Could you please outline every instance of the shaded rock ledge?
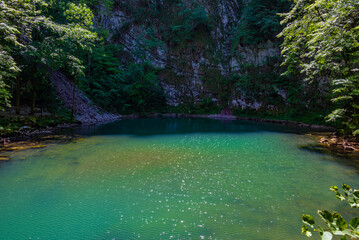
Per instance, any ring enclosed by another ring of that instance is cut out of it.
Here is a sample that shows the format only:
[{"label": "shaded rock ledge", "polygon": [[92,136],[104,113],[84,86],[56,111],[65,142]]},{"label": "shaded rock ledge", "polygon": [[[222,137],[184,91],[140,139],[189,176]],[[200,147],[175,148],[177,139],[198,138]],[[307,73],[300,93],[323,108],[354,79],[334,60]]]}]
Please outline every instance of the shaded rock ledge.
[{"label": "shaded rock ledge", "polygon": [[335,134],[330,134],[327,136],[322,136],[319,141],[323,145],[328,147],[334,151],[352,153],[357,152],[355,153],[359,153],[359,142],[357,138],[350,136],[339,136]]}]

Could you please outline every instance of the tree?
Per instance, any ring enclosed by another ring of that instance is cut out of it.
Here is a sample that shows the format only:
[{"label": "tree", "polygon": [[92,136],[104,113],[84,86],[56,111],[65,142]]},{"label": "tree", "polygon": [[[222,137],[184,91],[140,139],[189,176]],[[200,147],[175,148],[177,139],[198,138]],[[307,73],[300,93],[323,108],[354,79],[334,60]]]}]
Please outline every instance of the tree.
[{"label": "tree", "polygon": [[[12,78],[24,68],[31,69],[33,73],[31,80],[32,90],[32,103],[31,105],[33,113],[36,101],[36,88],[40,80],[48,78],[48,72],[61,68],[68,69],[68,74],[76,79],[84,75],[84,67],[81,57],[86,52],[90,51],[98,38],[97,34],[91,29],[93,17],[92,11],[83,4],[77,5],[73,3],[65,5],[59,5],[53,1],[35,0],[9,0],[0,2],[0,8],[1,12],[0,17],[1,22],[0,27],[1,54],[0,57],[0,81],[8,81]],[[63,13],[66,19],[66,23],[59,23],[46,13],[59,6],[64,6]],[[0,92],[1,104],[10,97],[10,93],[7,89],[5,84],[0,84]],[[16,87],[19,88],[18,82]],[[18,95],[20,91],[16,91]]]},{"label": "tree", "polygon": [[284,41],[282,45],[282,53],[285,58],[284,64],[288,66],[288,72],[300,72],[305,75],[305,80],[310,82],[320,79],[328,79],[332,84],[333,97],[332,99],[333,105],[336,109],[327,117],[327,121],[336,121],[342,124],[343,128],[355,135],[359,135],[359,25],[359,2],[355,0],[337,1],[339,0],[294,0],[294,6],[290,12],[282,15],[284,19],[281,23],[287,25],[278,37],[283,37]]},{"label": "tree", "polygon": [[10,79],[15,79],[20,70],[16,63],[14,59],[11,55],[12,51],[11,47],[20,44],[17,40],[16,34],[20,33],[18,29],[10,22],[10,19],[15,19],[18,14],[14,9],[10,8],[2,1],[0,3],[0,110],[4,110],[4,107],[10,106],[10,101],[11,95],[8,83]]},{"label": "tree", "polygon": [[8,79],[12,79],[16,77],[19,70],[14,60],[9,53],[9,52],[2,48],[1,44],[0,47],[0,110],[4,110],[5,107],[9,107],[10,105],[11,94],[9,90],[9,86],[5,81]]}]

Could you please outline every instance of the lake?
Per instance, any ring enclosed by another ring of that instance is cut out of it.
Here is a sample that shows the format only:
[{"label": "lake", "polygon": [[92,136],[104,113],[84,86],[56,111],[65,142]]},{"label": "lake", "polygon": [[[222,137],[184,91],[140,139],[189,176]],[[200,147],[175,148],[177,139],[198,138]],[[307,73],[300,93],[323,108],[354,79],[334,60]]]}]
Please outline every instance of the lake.
[{"label": "lake", "polygon": [[212,239],[245,239],[249,240],[266,239],[305,239],[301,232],[301,214],[306,213],[311,214],[323,225],[316,213],[317,209],[337,210],[350,220],[357,212],[351,209],[347,203],[335,199],[335,194],[329,190],[330,186],[345,183],[358,188],[359,178],[358,169],[352,166],[349,159],[320,151],[314,139],[304,134],[305,130],[270,124],[236,121],[223,121],[207,119],[139,119],[119,121],[114,123],[70,130],[66,134],[79,134],[83,137],[68,143],[53,143],[42,149],[35,149],[11,153],[11,161],[2,164],[0,168],[0,240],[29,239]]}]

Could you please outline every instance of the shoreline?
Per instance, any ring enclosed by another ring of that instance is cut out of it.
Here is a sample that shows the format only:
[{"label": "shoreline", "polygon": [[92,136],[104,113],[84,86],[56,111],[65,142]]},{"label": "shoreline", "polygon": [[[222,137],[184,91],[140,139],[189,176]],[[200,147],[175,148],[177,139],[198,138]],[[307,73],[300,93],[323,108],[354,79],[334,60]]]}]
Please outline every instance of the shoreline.
[{"label": "shoreline", "polygon": [[[238,120],[263,123],[278,124],[286,126],[302,128],[310,130],[309,135],[315,135],[318,143],[334,152],[349,153],[359,152],[359,142],[355,141],[353,137],[345,136],[340,136],[335,133],[337,129],[333,127],[314,124],[310,124],[286,120],[269,119],[250,117],[245,117],[229,115],[211,114],[207,115],[203,114],[193,114],[171,113],[163,114],[156,113],[152,114],[144,114],[118,115],[118,117],[114,119],[102,121],[92,122],[60,124],[52,127],[46,127],[33,130],[23,130],[0,136],[0,153],[8,152],[7,147],[8,145],[15,146],[19,142],[19,149],[22,150],[22,145],[28,145],[26,142],[30,143],[39,142],[38,146],[41,146],[41,138],[53,135],[56,135],[56,132],[63,129],[80,128],[83,126],[96,125],[118,121],[124,119],[155,118],[203,118],[229,121]],[[36,148],[36,143],[35,146],[26,148]]]},{"label": "shoreline", "polygon": [[245,121],[258,122],[278,124],[286,126],[290,126],[303,128],[314,129],[312,130],[322,131],[335,132],[337,129],[333,127],[315,124],[308,124],[306,123],[287,120],[269,119],[264,118],[248,117],[244,117],[231,115],[211,114],[193,114],[173,113],[169,113],[163,114],[156,113],[152,114],[148,114],[140,115],[136,114],[126,115],[121,115],[118,120],[125,119],[151,118],[205,118],[219,120],[240,120]]},{"label": "shoreline", "polygon": [[209,114],[194,114],[172,113],[161,114],[157,113],[140,115],[142,114],[119,115],[115,118],[109,119],[109,120],[85,122],[71,123],[62,123],[52,127],[48,126],[47,127],[30,130],[25,129],[0,136],[0,146],[6,144],[6,141],[14,142],[28,140],[43,136],[47,136],[53,134],[57,131],[63,129],[77,128],[78,127],[96,125],[109,123],[124,119],[156,118],[205,118],[219,120],[239,120],[246,121],[267,123],[278,124],[285,126],[289,126],[310,129],[320,131],[335,132],[336,128],[328,126],[319,125],[315,124],[310,124],[286,120],[268,119],[263,118],[247,117],[235,116],[231,115]]},{"label": "shoreline", "polygon": [[55,130],[56,131],[63,129],[68,129],[78,127],[82,125],[83,124],[77,123],[64,123],[66,124],[61,124],[54,126],[51,127],[49,126],[32,130],[22,130],[10,133],[3,136],[0,136],[0,146],[3,146],[11,142],[11,143],[15,142],[31,140],[44,136],[47,136],[55,134]]}]

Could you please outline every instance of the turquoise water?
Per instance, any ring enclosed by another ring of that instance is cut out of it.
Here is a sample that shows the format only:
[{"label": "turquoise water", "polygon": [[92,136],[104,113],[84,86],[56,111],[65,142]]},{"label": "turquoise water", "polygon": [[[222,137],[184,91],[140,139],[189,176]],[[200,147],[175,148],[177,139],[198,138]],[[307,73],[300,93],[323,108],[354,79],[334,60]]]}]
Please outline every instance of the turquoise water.
[{"label": "turquoise water", "polygon": [[147,119],[143,120],[124,120],[116,123],[74,131],[83,134],[85,138],[66,144],[50,144],[45,148],[12,153],[12,161],[0,165],[0,239],[192,239],[305,239],[300,233],[302,213],[315,214],[317,209],[337,210],[350,218],[356,213],[348,208],[346,204],[335,199],[334,193],[329,191],[330,185],[340,185],[344,182],[358,187],[359,177],[358,170],[346,164],[347,160],[313,150],[314,140],[307,136],[280,126],[249,123],[237,121],[227,122],[205,119]]}]

